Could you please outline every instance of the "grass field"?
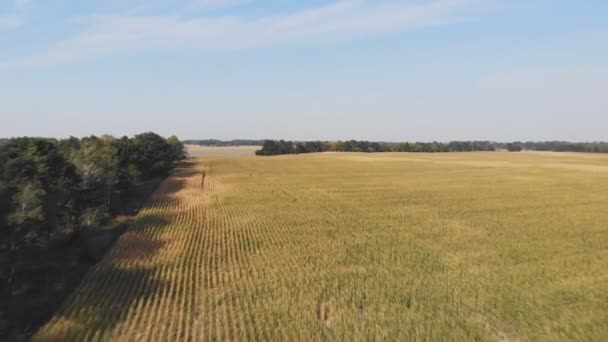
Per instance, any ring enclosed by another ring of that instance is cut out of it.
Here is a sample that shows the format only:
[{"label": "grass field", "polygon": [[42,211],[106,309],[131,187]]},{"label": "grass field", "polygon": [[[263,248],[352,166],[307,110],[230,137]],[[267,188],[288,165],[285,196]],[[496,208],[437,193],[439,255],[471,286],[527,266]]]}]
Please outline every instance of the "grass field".
[{"label": "grass field", "polygon": [[199,157],[231,156],[251,156],[255,155],[255,151],[260,149],[263,147],[261,146],[209,146],[189,145],[185,145],[186,149],[190,157],[196,158]]},{"label": "grass field", "polygon": [[372,154],[326,154],[268,157],[213,157],[189,161],[165,181],[128,231],[46,326],[35,335],[34,340],[170,340],[483,340],[608,340],[608,159],[607,155],[520,153]]}]

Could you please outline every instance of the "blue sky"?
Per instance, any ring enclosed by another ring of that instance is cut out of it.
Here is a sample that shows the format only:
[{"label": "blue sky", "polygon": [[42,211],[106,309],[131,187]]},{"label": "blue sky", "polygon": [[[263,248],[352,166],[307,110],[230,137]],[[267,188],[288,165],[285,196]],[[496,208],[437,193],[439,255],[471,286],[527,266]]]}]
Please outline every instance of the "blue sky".
[{"label": "blue sky", "polygon": [[474,139],[505,140],[608,140],[608,1],[519,0],[357,0],[347,1],[243,0],[0,0],[0,136],[59,136],[101,134],[127,135],[149,130],[185,138],[212,138],[361,139],[391,141]]}]

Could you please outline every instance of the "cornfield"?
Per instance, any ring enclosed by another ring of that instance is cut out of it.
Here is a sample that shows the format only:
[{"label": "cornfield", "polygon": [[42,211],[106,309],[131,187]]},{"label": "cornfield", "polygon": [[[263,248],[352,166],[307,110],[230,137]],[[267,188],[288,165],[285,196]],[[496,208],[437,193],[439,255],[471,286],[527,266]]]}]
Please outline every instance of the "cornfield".
[{"label": "cornfield", "polygon": [[164,182],[127,231],[98,265],[94,267],[49,323],[34,335],[34,340],[111,341],[296,340],[608,340],[608,158],[602,155],[531,153],[376,154],[326,153],[300,156],[254,157],[212,157],[187,161]]}]

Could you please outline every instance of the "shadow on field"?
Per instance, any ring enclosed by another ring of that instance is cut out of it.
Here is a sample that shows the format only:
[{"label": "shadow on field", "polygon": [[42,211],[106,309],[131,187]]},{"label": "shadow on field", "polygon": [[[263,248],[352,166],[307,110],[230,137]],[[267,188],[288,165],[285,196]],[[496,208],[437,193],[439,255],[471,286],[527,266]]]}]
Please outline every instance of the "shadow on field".
[{"label": "shadow on field", "polygon": [[175,177],[186,178],[197,175],[200,175],[202,171],[196,167],[198,164],[198,162],[192,159],[188,159],[179,163],[175,169],[170,173]]},{"label": "shadow on field", "polygon": [[199,176],[202,175],[202,170],[200,170],[192,168],[193,164],[192,165],[188,165],[176,171],[173,175],[173,177],[179,178],[183,178],[183,179],[195,176]]},{"label": "shadow on field", "polygon": [[33,341],[58,341],[91,339],[98,330],[100,334],[112,332],[120,323],[124,322],[129,312],[139,301],[148,299],[163,288],[162,282],[155,279],[154,269],[136,267],[125,269],[114,267],[105,267],[95,272],[91,280],[84,284],[85,288],[79,288],[66,302],[68,312],[55,316],[56,322],[51,326],[45,328],[33,337]]},{"label": "shadow on field", "polygon": [[[82,282],[63,304],[50,323],[45,326],[33,337],[33,341],[56,341],[94,339],[101,338],[107,340],[110,336],[102,334],[112,332],[128,319],[142,319],[150,314],[136,311],[147,302],[153,301],[167,286],[166,282],[158,277],[158,266],[147,264],[166,247],[167,242],[159,235],[172,224],[172,213],[158,215],[141,213],[120,238],[99,264],[95,266],[87,273]],[[185,181],[171,179],[162,186],[154,197],[170,200],[172,206],[177,199],[171,195],[183,188]],[[144,331],[135,331],[134,339],[142,339]],[[135,324],[130,320],[129,324]]]},{"label": "shadow on field", "polygon": [[146,236],[147,229],[152,229],[157,233],[163,233],[172,223],[169,217],[165,217],[157,215],[146,215],[140,219],[124,234],[122,238],[108,256],[113,264],[119,264],[127,262],[133,263],[133,262],[150,260],[155,255],[165,246],[166,241],[160,238],[155,238],[150,236]]}]

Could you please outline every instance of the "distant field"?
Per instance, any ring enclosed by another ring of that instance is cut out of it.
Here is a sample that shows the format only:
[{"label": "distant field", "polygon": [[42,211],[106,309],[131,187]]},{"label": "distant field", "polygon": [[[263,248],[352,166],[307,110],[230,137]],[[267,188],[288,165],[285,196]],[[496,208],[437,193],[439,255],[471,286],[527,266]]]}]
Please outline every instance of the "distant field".
[{"label": "distant field", "polygon": [[212,146],[186,145],[187,151],[191,157],[200,157],[223,156],[251,156],[255,155],[255,151],[261,149],[261,146],[222,146],[218,147]]},{"label": "distant field", "polygon": [[114,248],[88,276],[53,319],[35,335],[35,340],[170,340],[305,340],[547,340],[608,340],[608,157],[601,154],[498,153],[370,154],[329,153],[294,156],[191,159],[161,186],[131,229],[121,237]]}]

